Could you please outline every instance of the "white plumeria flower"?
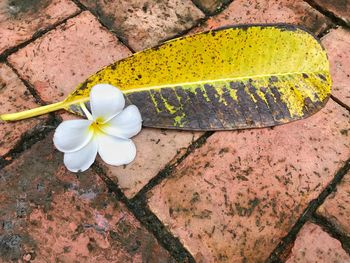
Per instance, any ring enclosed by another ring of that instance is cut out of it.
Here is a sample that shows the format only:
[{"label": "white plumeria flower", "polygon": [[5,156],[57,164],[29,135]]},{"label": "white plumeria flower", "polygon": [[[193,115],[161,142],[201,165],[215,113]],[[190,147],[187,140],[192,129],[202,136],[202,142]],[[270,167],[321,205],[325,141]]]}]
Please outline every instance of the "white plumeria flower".
[{"label": "white plumeria flower", "polygon": [[117,166],[127,164],[133,161],[136,155],[136,148],[133,142],[129,139],[140,132],[142,124],[141,114],[135,105],[131,105],[123,109],[125,105],[125,100],[122,92],[117,88],[107,84],[98,84],[91,89],[90,96],[91,114],[82,102],[81,106],[88,120],[70,120],[62,122],[57,128],[53,138],[54,144],[58,150],[64,153],[64,163],[68,170],[75,172],[87,170],[93,163],[98,152],[102,160],[108,164]]}]

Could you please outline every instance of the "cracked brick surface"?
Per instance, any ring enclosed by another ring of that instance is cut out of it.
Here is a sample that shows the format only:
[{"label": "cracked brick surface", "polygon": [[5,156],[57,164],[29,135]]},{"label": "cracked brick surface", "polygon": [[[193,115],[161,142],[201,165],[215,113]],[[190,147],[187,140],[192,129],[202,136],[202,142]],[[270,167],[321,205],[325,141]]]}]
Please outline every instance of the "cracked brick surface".
[{"label": "cracked brick surface", "polygon": [[316,198],[350,156],[350,136],[342,131],[350,129],[349,112],[330,100],[324,109],[307,119],[270,129],[261,129],[227,132],[217,132],[208,139],[206,144],[186,158],[177,168],[174,174],[158,185],[149,194],[149,207],[156,214],[175,236],[177,236],[198,262],[263,262],[270,254],[282,237],[286,235],[311,201]]},{"label": "cracked brick surface", "polygon": [[13,261],[22,262],[143,262],[175,262],[168,253],[162,248],[151,234],[145,230],[129,211],[109,192],[104,182],[92,171],[76,174],[68,172],[62,163],[62,154],[55,150],[52,141],[52,133],[43,141],[39,142],[10,165],[0,171],[0,262],[7,262]]},{"label": "cracked brick surface", "polygon": [[284,0],[273,0],[269,1],[263,0],[235,0],[221,13],[209,19],[198,29],[193,31],[194,32],[213,29],[220,27],[241,24],[280,23],[287,23],[300,25],[314,33],[318,34],[326,29],[331,24],[330,20],[309,5],[305,1],[299,0],[292,1]]},{"label": "cracked brick surface", "polygon": [[[21,111],[40,106],[35,103],[33,96],[11,68],[4,64],[0,63],[0,102],[1,114]],[[34,119],[29,119],[18,122],[0,122],[0,156],[6,155],[21,139],[25,133],[32,134],[38,131],[43,124],[47,121],[47,116],[42,116]]]},{"label": "cracked brick surface", "polygon": [[83,3],[97,13],[102,21],[128,43],[133,49],[137,51],[154,46],[161,42],[174,36],[192,27],[197,23],[199,19],[205,16],[190,0],[169,0],[159,1],[139,0],[123,1],[82,0]]},{"label": "cracked brick surface", "polygon": [[326,49],[330,63],[332,80],[333,80],[332,95],[338,98],[341,102],[345,104],[350,108],[350,30],[342,28],[332,29],[326,36],[322,38],[322,43]]},{"label": "cracked brick surface", "polygon": [[286,263],[312,263],[316,262],[320,263],[339,262],[350,262],[350,257],[343,249],[340,242],[330,236],[325,232],[324,232],[320,226],[310,223],[306,223],[298,234],[297,238],[295,242],[290,256]]},{"label": "cracked brick surface", "polygon": [[0,45],[0,54],[4,51],[19,44],[24,41],[28,40],[36,33],[78,12],[79,8],[72,2],[68,0],[45,0],[41,1],[33,0],[27,0],[23,1],[19,0],[4,0],[0,2],[0,34],[1,38]]}]

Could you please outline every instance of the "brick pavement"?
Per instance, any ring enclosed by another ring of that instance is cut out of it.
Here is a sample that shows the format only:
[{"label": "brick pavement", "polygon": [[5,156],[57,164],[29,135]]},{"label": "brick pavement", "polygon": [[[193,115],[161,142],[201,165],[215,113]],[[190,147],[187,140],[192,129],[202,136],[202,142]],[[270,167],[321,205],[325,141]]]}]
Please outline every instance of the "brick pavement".
[{"label": "brick pavement", "polygon": [[37,1],[6,0],[0,3],[0,75],[1,113],[15,111],[61,100],[79,83],[103,66],[174,37],[229,25],[252,23],[291,23],[303,26],[319,36],[329,55],[333,80],[332,97],[324,109],[307,119],[275,128],[226,132],[207,133],[145,129],[134,139],[138,149],[138,157],[132,164],[122,167],[108,167],[98,160],[96,165],[86,173],[70,174],[62,164],[62,154],[53,149],[51,132],[62,119],[73,118],[71,114],[60,112],[39,118],[12,123],[0,123],[0,262],[20,261],[25,262],[194,262],[350,262],[350,203],[349,199],[350,139],[350,54],[349,1],[300,0],[296,1],[255,0],[243,1],[202,0],[126,1],[54,0]]}]

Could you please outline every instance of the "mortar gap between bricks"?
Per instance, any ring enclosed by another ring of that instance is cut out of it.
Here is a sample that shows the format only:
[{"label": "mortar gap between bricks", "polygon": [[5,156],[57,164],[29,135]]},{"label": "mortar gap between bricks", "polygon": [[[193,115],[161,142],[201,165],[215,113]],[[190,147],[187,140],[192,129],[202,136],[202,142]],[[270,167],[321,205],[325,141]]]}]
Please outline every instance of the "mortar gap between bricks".
[{"label": "mortar gap between bricks", "polygon": [[140,199],[136,201],[132,201],[128,199],[117,185],[107,176],[102,168],[95,163],[92,168],[105,183],[110,192],[114,194],[115,198],[119,201],[122,202],[141,224],[143,226],[154,236],[162,247],[167,250],[174,259],[178,262],[195,262],[193,257],[181,243],[178,238],[174,237],[170,232],[156,216],[149,209],[145,199]]},{"label": "mortar gap between bricks", "polygon": [[270,263],[284,263],[284,261],[279,258],[275,258],[277,259],[274,259],[274,261],[270,261]]},{"label": "mortar gap between bricks", "polygon": [[332,237],[338,240],[341,244],[344,250],[350,255],[350,237],[344,234],[331,222],[325,217],[316,213],[315,212],[313,216],[311,219],[312,222],[318,225],[326,232]]},{"label": "mortar gap between bricks", "polygon": [[332,21],[329,25],[327,25],[325,29],[320,32],[317,36],[318,39],[320,40],[328,34],[332,29],[336,29],[338,26],[338,25],[333,23]]},{"label": "mortar gap between bricks", "polygon": [[159,43],[156,47],[167,41],[173,40],[173,39],[181,37],[184,37],[190,32],[194,29],[201,26],[210,18],[219,14],[225,10],[233,1],[233,0],[227,3],[223,4],[222,8],[220,8],[215,12],[211,14],[208,14],[205,12],[194,3],[193,0],[192,1],[198,9],[199,8],[205,15],[205,17],[201,18],[191,27],[178,33],[173,36],[166,38]]},{"label": "mortar gap between bricks", "polygon": [[78,6],[81,10],[88,11],[94,15],[101,25],[104,28],[109,32],[111,32],[118,40],[119,41],[133,53],[137,53],[136,52],[129,44],[127,40],[127,39],[124,38],[121,33],[114,30],[115,29],[110,28],[100,19],[100,15],[97,13],[91,8],[91,9],[87,7],[78,0],[70,0],[73,2]]},{"label": "mortar gap between bricks", "polygon": [[129,200],[132,202],[138,202],[138,200],[143,200],[146,198],[146,194],[154,187],[159,184],[165,179],[170,176],[178,165],[188,156],[195,150],[199,148],[205,144],[208,138],[214,134],[216,132],[209,131],[207,132],[206,132],[196,140],[188,147],[187,148],[185,153],[176,159],[177,160],[170,165],[167,165],[141,189],[134,197]]},{"label": "mortar gap between bricks", "polygon": [[192,0],[191,0],[192,4],[198,8],[198,9],[204,13],[205,17],[210,17],[212,15],[206,8],[201,6],[199,2],[200,1]]},{"label": "mortar gap between bricks", "polygon": [[68,20],[77,16],[82,12],[82,10],[78,10],[77,12],[67,17],[62,20],[50,25],[43,29],[39,29],[38,31],[33,34],[31,38],[13,47],[7,49],[0,54],[0,62],[6,62],[7,57],[11,55],[21,49],[25,47],[29,44],[33,42],[44,35],[50,31],[67,22],[67,20]]},{"label": "mortar gap between bricks", "polygon": [[186,258],[188,262],[195,262],[192,256],[182,245],[178,239],[172,236],[172,235],[155,215],[148,208],[146,200],[146,193],[156,185],[160,183],[164,179],[172,172],[177,165],[196,149],[202,146],[206,141],[214,132],[205,132],[204,134],[190,145],[182,156],[178,158],[174,164],[170,166],[167,166],[160,172],[130,200],[126,197],[119,187],[106,175],[102,168],[95,164],[94,169],[106,184],[109,189],[115,194],[117,199],[123,202],[135,216],[149,231],[153,233],[157,240],[161,243],[164,248],[168,250],[175,259],[181,262],[185,261]]},{"label": "mortar gap between bricks", "polygon": [[333,101],[334,101],[342,107],[349,111],[350,113],[350,106],[349,106],[344,103],[339,99],[336,97],[332,95],[330,96]]},{"label": "mortar gap between bricks", "polygon": [[[178,33],[173,36],[166,38],[163,40],[157,45],[155,46],[159,46],[164,42],[169,41],[176,38],[183,37],[184,37],[190,32],[194,29],[201,26],[210,18],[219,14],[225,10],[228,6],[230,4],[234,1],[233,0],[225,4],[223,4],[222,8],[218,8],[220,9],[210,15],[209,13],[208,16],[205,12],[205,17],[201,18],[191,27]],[[200,9],[201,11],[203,10],[201,9]]]},{"label": "mortar gap between bricks", "polygon": [[184,37],[191,31],[196,28],[201,26],[203,23],[207,21],[208,17],[204,16],[206,17],[201,18],[191,27],[175,34],[175,35],[169,37],[164,39],[157,45],[155,47],[162,45],[163,43],[180,37]]},{"label": "mortar gap between bricks", "polygon": [[218,15],[219,14],[227,8],[234,0],[231,0],[221,4],[214,12],[211,12],[204,7],[203,8],[200,4],[200,1],[196,0],[191,0],[192,3],[199,9],[204,13],[207,18]]},{"label": "mortar gap between bricks", "polygon": [[51,112],[48,119],[44,124],[40,124],[36,125],[33,129],[24,133],[14,147],[6,154],[0,158],[0,169],[1,169],[10,164],[21,154],[32,147],[35,144],[46,138],[51,131],[55,129],[58,123],[56,119]]},{"label": "mortar gap between bricks", "polygon": [[[93,14],[98,20],[102,26],[115,35],[120,42],[129,49],[132,53],[136,53],[136,51],[129,45],[128,40],[124,37],[122,33],[114,30],[107,25],[100,19],[100,15],[94,11],[94,10],[87,7],[78,0],[70,0],[72,1],[80,8],[86,10],[87,10]],[[159,45],[163,44],[162,43],[175,38],[180,37],[186,34],[194,28],[198,26],[204,21],[201,20],[205,20],[207,19],[206,15],[205,17],[199,20],[195,25],[190,28],[179,33],[171,37],[165,39],[160,42]]]},{"label": "mortar gap between bricks", "polygon": [[[43,124],[39,124],[29,131],[26,131],[21,137],[17,144],[6,154],[0,159],[0,169],[10,164],[14,160],[16,159],[18,155],[30,148],[34,144],[44,139],[48,134],[50,132],[55,129],[60,121],[57,118],[53,113],[48,113],[48,120]],[[40,97],[36,92],[34,88],[27,80],[23,79],[15,68],[7,61],[4,63],[13,70],[16,75],[22,82],[33,97],[35,102],[41,106],[46,104]]]},{"label": "mortar gap between bricks", "polygon": [[343,27],[350,28],[348,24],[340,18],[338,17],[332,12],[326,9],[319,5],[313,0],[302,0],[307,3],[312,7],[322,14],[329,18],[332,22]]},{"label": "mortar gap between bricks", "polygon": [[79,8],[84,11],[88,10],[86,6],[85,6],[78,0],[71,0],[72,2],[78,6],[78,8]]},{"label": "mortar gap between bricks", "polygon": [[286,236],[281,240],[274,250],[270,255],[266,261],[266,262],[271,263],[275,262],[283,255],[290,245],[294,243],[298,233],[307,221],[311,219],[315,212],[319,207],[332,192],[335,191],[336,187],[347,173],[350,169],[350,158],[345,163],[343,167],[340,168],[331,181],[319,195],[318,197],[310,202],[297,221]]},{"label": "mortar gap between bricks", "polygon": [[37,93],[33,85],[27,80],[23,78],[22,77],[19,73],[18,71],[10,62],[6,61],[5,64],[13,70],[16,75],[20,80],[26,87],[27,89],[34,98],[35,102],[41,106],[47,105],[47,103],[45,103]]}]

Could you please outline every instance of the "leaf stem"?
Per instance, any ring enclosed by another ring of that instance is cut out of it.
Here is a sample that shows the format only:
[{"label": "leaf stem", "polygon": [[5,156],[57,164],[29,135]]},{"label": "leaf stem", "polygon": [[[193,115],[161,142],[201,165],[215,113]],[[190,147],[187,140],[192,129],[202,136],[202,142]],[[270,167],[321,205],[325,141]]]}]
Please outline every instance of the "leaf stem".
[{"label": "leaf stem", "polygon": [[65,101],[61,101],[56,103],[28,110],[16,113],[4,114],[0,115],[0,120],[7,121],[13,121],[20,120],[33,117],[44,114],[61,109],[64,109],[66,105]]}]

